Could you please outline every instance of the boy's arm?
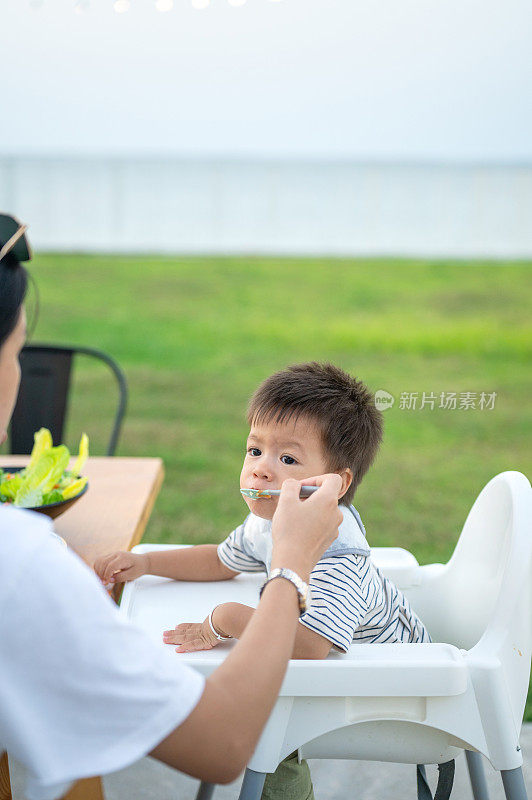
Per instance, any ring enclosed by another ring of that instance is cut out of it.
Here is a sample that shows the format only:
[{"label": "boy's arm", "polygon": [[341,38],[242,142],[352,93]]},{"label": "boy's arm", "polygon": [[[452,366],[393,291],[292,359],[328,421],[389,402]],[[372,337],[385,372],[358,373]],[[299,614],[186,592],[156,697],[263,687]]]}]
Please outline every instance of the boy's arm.
[{"label": "boy's arm", "polygon": [[[237,603],[229,602],[217,606],[212,615],[213,626],[220,635],[232,637],[236,639],[240,638],[256,610],[248,606]],[[172,631],[165,631],[163,638],[166,644],[178,644],[176,652],[188,652],[192,650],[207,649],[219,643],[213,638],[207,620],[203,623],[193,624],[185,624]],[[291,659],[324,659],[328,654],[333,644],[329,640],[302,625],[298,625]]]},{"label": "boy's arm", "polygon": [[264,565],[253,556],[247,553],[244,540],[245,522],[239,526],[219,545],[212,544],[200,545],[188,548],[175,549],[168,551],[153,551],[146,554],[147,558],[146,573],[180,580],[211,581],[228,580],[235,577],[240,571],[262,571]]},{"label": "boy's arm", "polygon": [[[237,603],[224,603],[216,608],[211,618],[215,629],[224,635],[240,638],[254,613],[254,609],[245,605]],[[298,625],[293,652],[291,657],[295,659],[322,659],[326,657],[332,647],[332,643],[320,635],[302,625]]]},{"label": "boy's arm", "polygon": [[208,544],[168,550],[134,553],[122,551],[110,554],[97,560],[94,565],[94,569],[104,584],[125,582],[133,580],[145,574],[150,574],[180,580],[210,581],[227,580],[235,577],[238,573],[224,565],[218,557],[217,545]]},{"label": "boy's arm", "polygon": [[206,544],[164,551],[153,551],[146,553],[147,559],[147,565],[146,574],[172,578],[176,580],[210,581],[227,580],[235,577],[239,573],[227,567],[219,558],[216,544]]}]

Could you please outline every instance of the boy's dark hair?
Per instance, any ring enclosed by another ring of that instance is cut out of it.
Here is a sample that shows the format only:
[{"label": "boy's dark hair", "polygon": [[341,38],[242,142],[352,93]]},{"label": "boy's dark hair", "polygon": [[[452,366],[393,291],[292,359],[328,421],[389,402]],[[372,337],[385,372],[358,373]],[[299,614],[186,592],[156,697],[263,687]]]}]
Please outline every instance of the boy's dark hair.
[{"label": "boy's dark hair", "polygon": [[373,461],[382,438],[382,414],[375,406],[373,396],[363,383],[330,363],[309,362],[293,365],[267,378],[255,391],[248,404],[247,419],[250,425],[265,422],[285,422],[292,418],[307,417],[315,421],[320,429],[329,469],[334,472],[347,468],[352,469],[353,481],[340,502],[350,505],[356,489]]}]

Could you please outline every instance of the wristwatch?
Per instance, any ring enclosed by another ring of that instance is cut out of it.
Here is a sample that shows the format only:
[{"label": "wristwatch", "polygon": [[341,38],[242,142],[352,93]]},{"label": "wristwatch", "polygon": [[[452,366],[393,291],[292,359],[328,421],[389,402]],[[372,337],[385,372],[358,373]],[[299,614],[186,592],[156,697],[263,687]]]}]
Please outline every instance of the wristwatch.
[{"label": "wristwatch", "polygon": [[298,595],[300,612],[299,616],[302,616],[309,608],[311,602],[309,588],[308,584],[301,579],[299,575],[292,570],[287,568],[274,568],[271,572],[268,578],[263,585],[260,591],[260,597],[266,585],[271,581],[277,578],[284,578],[290,581],[296,588]]}]

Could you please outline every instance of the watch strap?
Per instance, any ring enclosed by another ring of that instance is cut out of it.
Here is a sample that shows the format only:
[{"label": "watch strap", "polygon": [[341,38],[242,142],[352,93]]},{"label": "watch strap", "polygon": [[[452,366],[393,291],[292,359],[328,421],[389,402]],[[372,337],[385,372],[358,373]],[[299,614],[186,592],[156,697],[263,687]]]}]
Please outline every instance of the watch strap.
[{"label": "watch strap", "polygon": [[308,610],[309,602],[309,588],[307,583],[301,579],[301,577],[291,569],[282,567],[284,568],[276,568],[272,570],[267,579],[261,588],[260,597],[266,585],[271,581],[277,578],[283,578],[291,582],[296,589],[298,596],[300,612],[300,617]]}]

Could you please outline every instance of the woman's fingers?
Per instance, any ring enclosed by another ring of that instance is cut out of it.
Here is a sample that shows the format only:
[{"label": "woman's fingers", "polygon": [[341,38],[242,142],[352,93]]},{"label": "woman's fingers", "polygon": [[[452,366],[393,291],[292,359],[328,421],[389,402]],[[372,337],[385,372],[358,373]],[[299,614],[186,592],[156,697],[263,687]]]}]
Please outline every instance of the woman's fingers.
[{"label": "woman's fingers", "polygon": [[303,481],[297,480],[292,478],[288,478],[283,481],[281,488],[281,496],[288,498],[298,498]]},{"label": "woman's fingers", "polygon": [[308,485],[321,487],[321,486],[333,487],[337,486],[339,492],[342,486],[342,478],[336,473],[329,473],[311,477],[301,481],[301,485]]},{"label": "woman's fingers", "polygon": [[310,477],[300,481],[301,485],[321,486],[323,482],[325,475],[316,476]]},{"label": "woman's fingers", "polygon": [[[338,499],[341,489],[342,482],[339,474],[334,473],[317,476],[312,476],[304,481],[287,480],[283,482],[280,499],[272,521],[273,553],[276,566],[278,560],[287,562],[284,566],[291,565],[296,572],[300,569],[300,574],[308,575],[327,548],[338,535],[338,529],[343,517],[338,505]],[[299,499],[299,486],[306,484],[319,486],[305,501]]]},{"label": "woman's fingers", "polygon": [[[287,479],[282,483],[281,497],[292,500],[298,497],[302,486],[310,486],[325,487],[326,492],[331,492],[335,494],[337,499],[340,495],[342,484],[342,478],[336,473],[321,474],[323,475],[314,476],[300,480],[291,479]],[[300,498],[304,500],[309,498]]]},{"label": "woman's fingers", "polygon": [[318,485],[318,490],[311,495],[308,500],[312,506],[318,506],[324,501],[330,503],[331,507],[335,508],[338,521],[340,525],[343,517],[338,507],[338,500],[341,494],[342,486],[342,478],[336,473],[330,473],[322,476],[318,476],[312,479],[316,481],[314,485]]}]

